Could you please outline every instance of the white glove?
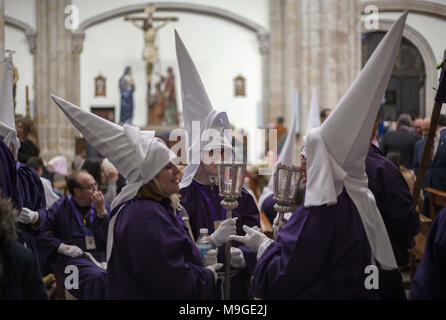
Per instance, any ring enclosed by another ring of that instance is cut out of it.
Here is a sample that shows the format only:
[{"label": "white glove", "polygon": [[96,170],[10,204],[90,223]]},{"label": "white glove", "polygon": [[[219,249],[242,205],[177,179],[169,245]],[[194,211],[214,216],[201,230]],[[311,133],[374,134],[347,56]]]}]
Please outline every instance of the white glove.
[{"label": "white glove", "polygon": [[57,250],[59,254],[60,253],[63,254],[72,258],[76,258],[82,255],[83,255],[83,250],[76,246],[67,245],[63,243],[61,243],[58,248]]},{"label": "white glove", "polygon": [[27,224],[33,224],[38,221],[39,217],[39,216],[38,212],[34,211],[24,207],[18,216],[17,220],[22,223]]},{"label": "white glove", "polygon": [[203,263],[205,267],[212,265],[217,264],[217,251],[214,249],[212,249],[207,251],[203,259]]},{"label": "white glove", "polygon": [[262,232],[261,228],[258,226],[255,225],[251,228],[257,231]]},{"label": "white glove", "polygon": [[231,266],[238,269],[245,269],[246,265],[246,262],[243,253],[240,249],[235,247],[231,247]]},{"label": "white glove", "polygon": [[237,241],[242,243],[246,245],[249,249],[257,253],[262,243],[266,241],[272,241],[272,240],[262,233],[249,227],[245,225],[243,225],[243,230],[247,233],[243,236],[241,236],[233,235],[229,236],[229,240]]},{"label": "white glove", "polygon": [[210,265],[206,267],[207,269],[211,270],[214,276],[214,283],[217,283],[218,277],[218,276],[216,271],[220,269],[223,265],[222,263],[215,263],[217,264]]},{"label": "white glove", "polygon": [[217,229],[210,235],[210,239],[215,245],[215,246],[219,247],[228,241],[230,235],[235,235],[236,233],[236,223],[237,217],[231,219],[227,219],[221,223]]}]

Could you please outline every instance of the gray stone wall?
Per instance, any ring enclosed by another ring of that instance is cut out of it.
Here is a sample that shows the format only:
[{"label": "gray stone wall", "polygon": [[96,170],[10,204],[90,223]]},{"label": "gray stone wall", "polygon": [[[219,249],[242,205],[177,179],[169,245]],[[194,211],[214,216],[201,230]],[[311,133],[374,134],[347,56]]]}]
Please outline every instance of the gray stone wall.
[{"label": "gray stone wall", "polygon": [[277,116],[282,115],[289,119],[289,114],[292,89],[298,89],[300,96],[300,124],[301,132],[305,132],[306,127],[307,113],[311,99],[311,87],[317,87],[320,108],[333,108],[349,87],[357,75],[360,69],[361,40],[360,17],[359,6],[356,0],[271,0],[271,33],[269,89],[268,108],[265,112],[266,121],[274,121]]}]

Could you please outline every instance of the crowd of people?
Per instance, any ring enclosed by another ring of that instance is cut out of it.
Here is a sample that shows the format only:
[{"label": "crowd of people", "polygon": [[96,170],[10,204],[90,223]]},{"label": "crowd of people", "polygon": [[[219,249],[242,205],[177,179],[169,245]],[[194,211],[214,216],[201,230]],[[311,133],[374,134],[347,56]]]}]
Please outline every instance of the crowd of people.
[{"label": "crowd of people", "polygon": [[[351,87],[333,110],[323,109],[313,127],[307,129],[302,150],[296,151],[295,132],[284,133],[283,121],[278,122],[281,130],[279,163],[292,167],[300,160],[298,170],[300,178],[293,209],[285,214],[285,221],[276,213],[273,180],[266,186],[258,200],[247,188],[241,188],[237,204],[229,216],[218,186],[218,162],[234,152],[227,113],[214,110],[194,63],[179,35],[175,32],[176,48],[182,91],[183,118],[186,134],[192,136],[192,122],[200,121],[201,134],[210,129],[221,134],[219,138],[209,140],[193,139],[187,151],[190,160],[198,149],[200,161],[177,167],[178,158],[155,133],[129,124],[119,125],[99,117],[57,96],[51,96],[55,108],[60,108],[100,157],[79,158],[69,169],[65,157],[57,157],[45,163],[40,156],[37,135],[29,119],[14,119],[12,99],[12,56],[6,59],[0,86],[1,111],[0,126],[0,297],[4,299],[55,299],[56,289],[83,300],[122,299],[195,299],[218,300],[225,298],[224,288],[230,281],[230,299],[368,299],[407,300],[400,268],[409,264],[409,252],[420,229],[420,218],[411,193],[414,174],[419,166],[430,119],[412,119],[402,113],[395,128],[381,132],[378,111],[399,47],[407,13],[398,19],[377,48]],[[446,210],[439,208],[426,249],[430,254],[422,259],[409,297],[416,299],[446,298],[441,288],[444,281]],[[441,116],[423,185],[443,190],[442,168],[446,118]],[[268,237],[261,228],[260,217],[265,212],[274,228],[274,237]],[[200,252],[195,241],[208,231],[209,250]],[[367,270],[376,270],[378,282],[369,279]],[[438,97],[443,100],[446,84],[443,79]],[[230,274],[221,267],[230,262]],[[297,119],[293,116],[291,129]]]}]

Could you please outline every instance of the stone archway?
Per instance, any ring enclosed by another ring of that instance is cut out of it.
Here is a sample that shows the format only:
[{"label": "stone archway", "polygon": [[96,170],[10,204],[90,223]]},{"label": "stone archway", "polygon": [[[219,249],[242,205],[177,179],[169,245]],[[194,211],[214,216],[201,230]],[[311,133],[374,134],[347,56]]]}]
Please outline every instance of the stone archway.
[{"label": "stone archway", "polygon": [[5,15],[4,19],[5,23],[5,25],[8,25],[16,28],[24,32],[26,37],[27,38],[30,51],[30,52],[33,56],[35,54],[36,44],[36,33],[35,29],[28,24],[18,19]]},{"label": "stone archway", "polygon": [[[431,47],[425,38],[420,33],[410,26],[406,25],[406,26],[403,32],[403,37],[410,41],[418,50],[424,62],[426,72],[425,85],[425,98],[424,103],[426,115],[430,115],[432,111],[434,101],[435,93],[432,88],[437,86],[438,82],[438,77],[436,67],[437,62],[435,56]],[[362,22],[362,32],[363,34],[380,31],[386,32],[390,29],[394,22],[393,20],[385,19],[380,19],[379,28],[370,30],[365,28]]]}]

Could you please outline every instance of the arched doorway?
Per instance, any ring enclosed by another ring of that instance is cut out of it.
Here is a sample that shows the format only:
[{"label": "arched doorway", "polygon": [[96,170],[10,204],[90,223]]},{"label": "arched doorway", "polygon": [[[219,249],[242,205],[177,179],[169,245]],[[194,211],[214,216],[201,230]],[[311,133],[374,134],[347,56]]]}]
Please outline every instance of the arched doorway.
[{"label": "arched doorway", "polygon": [[[396,61],[382,104],[379,115],[380,120],[396,120],[401,113],[411,114],[412,118],[425,117],[426,112],[425,103],[425,82],[426,78],[425,65],[422,57],[419,51],[410,41],[403,37],[399,52]],[[364,66],[367,61],[384,36],[385,32],[378,31],[367,33],[362,35],[362,63]]]}]

